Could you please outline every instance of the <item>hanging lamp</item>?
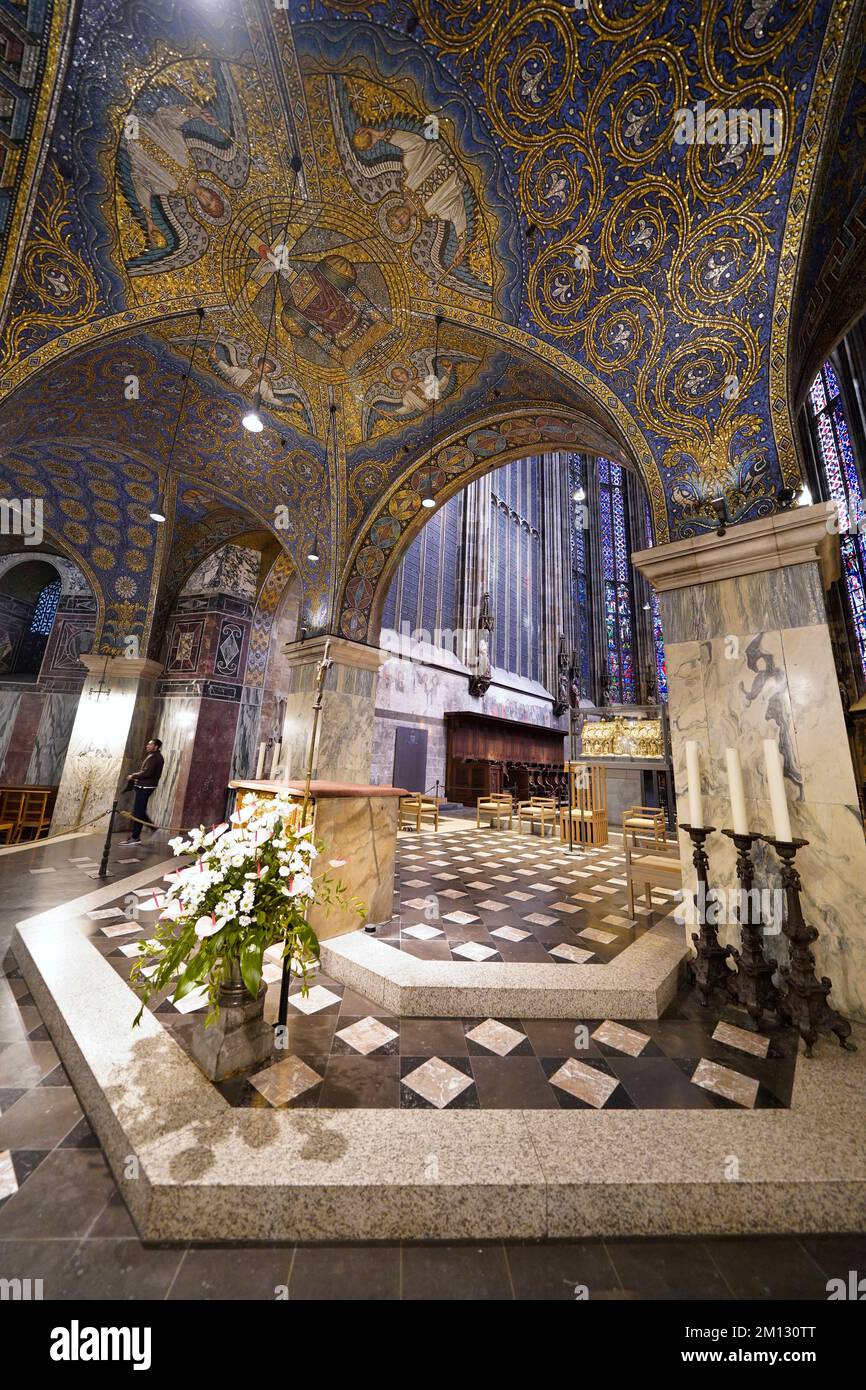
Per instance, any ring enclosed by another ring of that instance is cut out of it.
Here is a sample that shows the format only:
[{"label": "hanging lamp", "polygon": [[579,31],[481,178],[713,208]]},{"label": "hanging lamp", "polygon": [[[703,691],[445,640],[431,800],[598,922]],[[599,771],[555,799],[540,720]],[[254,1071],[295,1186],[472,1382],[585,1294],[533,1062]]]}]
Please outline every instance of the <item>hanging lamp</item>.
[{"label": "hanging lamp", "polygon": [[[258,383],[254,394],[252,408],[244,414],[241,421],[242,425],[248,432],[259,433],[265,428],[260,413],[262,388],[264,371],[271,334],[273,329],[278,289],[278,277],[282,267],[278,264],[275,269],[273,295],[270,315],[266,335],[264,350],[261,356]],[[294,176],[289,198],[289,208],[283,237],[279,247],[285,251],[294,205],[294,197],[297,185],[297,180],[302,164],[299,154],[295,151],[289,163]]]},{"label": "hanging lamp", "polygon": [[149,514],[152,521],[163,524],[166,520],[165,506],[168,493],[168,486],[175,447],[185,403],[188,388],[195,360],[195,355],[199,340],[205,313],[204,307],[198,307],[196,311],[198,319],[189,366],[185,376],[167,460],[162,490],[154,507]]},{"label": "hanging lamp", "polygon": [[430,460],[426,472],[426,481],[421,498],[421,505],[426,509],[432,509],[437,505],[432,489],[432,480],[433,472],[432,461],[435,433],[435,417],[439,386],[439,333],[443,318],[442,314],[437,314],[435,320],[435,339],[433,365],[433,376],[434,382],[431,415],[430,444]]}]

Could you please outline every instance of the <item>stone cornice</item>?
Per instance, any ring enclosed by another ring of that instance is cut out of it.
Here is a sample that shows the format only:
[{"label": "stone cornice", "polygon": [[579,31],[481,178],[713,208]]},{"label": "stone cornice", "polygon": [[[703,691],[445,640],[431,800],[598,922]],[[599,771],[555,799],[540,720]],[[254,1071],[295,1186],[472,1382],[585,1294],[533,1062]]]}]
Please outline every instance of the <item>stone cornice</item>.
[{"label": "stone cornice", "polygon": [[81,654],[79,660],[91,676],[100,677],[104,671],[107,679],[135,679],[156,680],[163,671],[163,664],[148,658],[128,658],[121,656],[107,656],[96,653]]},{"label": "stone cornice", "polygon": [[819,564],[825,589],[840,574],[838,533],[834,528],[838,514],[835,504],[829,501],[806,507],[799,507],[731,527],[722,538],[711,533],[632,553],[632,563],[659,592],[718,581],[810,562]]},{"label": "stone cornice", "polygon": [[300,642],[287,643],[282,650],[290,666],[318,664],[322,660],[326,643],[329,643],[329,658],[334,664],[378,671],[391,653],[370,645],[331,635],[317,635]]}]

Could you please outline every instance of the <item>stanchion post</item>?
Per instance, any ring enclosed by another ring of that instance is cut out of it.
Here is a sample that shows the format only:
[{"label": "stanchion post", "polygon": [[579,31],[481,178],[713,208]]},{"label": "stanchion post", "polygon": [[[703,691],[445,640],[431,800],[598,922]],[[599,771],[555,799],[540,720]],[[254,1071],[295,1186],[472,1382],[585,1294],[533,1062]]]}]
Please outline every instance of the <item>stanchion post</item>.
[{"label": "stanchion post", "polygon": [[111,839],[114,827],[114,822],[119,802],[115,799],[112,804],[111,812],[110,816],[100,864],[97,877],[101,879],[108,877],[108,864],[111,845]]}]

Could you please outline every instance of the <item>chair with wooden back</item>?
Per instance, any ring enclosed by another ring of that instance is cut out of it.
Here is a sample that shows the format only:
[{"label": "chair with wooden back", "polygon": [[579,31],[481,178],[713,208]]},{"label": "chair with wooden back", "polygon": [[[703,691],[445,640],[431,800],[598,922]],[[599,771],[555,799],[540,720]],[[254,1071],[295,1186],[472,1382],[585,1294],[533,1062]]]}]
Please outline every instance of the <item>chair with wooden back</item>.
[{"label": "chair with wooden back", "polygon": [[528,799],[518,803],[518,833],[522,833],[524,819],[529,822],[530,834],[534,825],[539,823],[541,836],[545,837],[545,826],[549,820],[555,834],[557,811],[557,802],[554,797],[533,796]]},{"label": "chair with wooden back", "polygon": [[663,850],[667,843],[667,837],[664,811],[657,807],[633,806],[626,809],[623,814],[622,825],[624,841],[631,835],[633,849],[637,847],[638,840],[651,840],[656,848]]},{"label": "chair with wooden back", "polygon": [[13,837],[14,842],[20,842],[26,833],[32,831],[34,839],[38,839],[42,833],[49,828],[56,791],[54,788],[34,788],[24,790],[22,803]]},{"label": "chair with wooden back", "polygon": [[560,809],[560,832],[562,840],[569,839],[569,816],[571,821],[571,838],[581,844],[600,846],[608,844],[608,816],[606,778],[606,770],[603,766],[581,763],[568,763],[567,768],[571,784],[571,804],[564,802]]},{"label": "chair with wooden back", "polygon": [[629,845],[628,838],[624,836],[627,887],[630,916],[635,917],[634,893],[635,887],[644,888],[647,908],[652,909],[652,887],[676,890],[682,888],[682,866],[678,853],[664,854],[654,852],[638,853]]},{"label": "chair with wooden back", "polygon": [[512,829],[513,806],[513,797],[508,793],[492,793],[487,796],[478,798],[476,808],[476,827],[480,828],[481,816],[490,817],[492,823],[497,829],[501,828],[502,819],[507,818],[509,831]]},{"label": "chair with wooden back", "polygon": [[410,827],[420,832],[423,819],[433,819],[433,829],[438,831],[439,825],[439,800],[419,793],[414,793],[400,798],[400,829],[404,828],[404,821],[415,822]]}]

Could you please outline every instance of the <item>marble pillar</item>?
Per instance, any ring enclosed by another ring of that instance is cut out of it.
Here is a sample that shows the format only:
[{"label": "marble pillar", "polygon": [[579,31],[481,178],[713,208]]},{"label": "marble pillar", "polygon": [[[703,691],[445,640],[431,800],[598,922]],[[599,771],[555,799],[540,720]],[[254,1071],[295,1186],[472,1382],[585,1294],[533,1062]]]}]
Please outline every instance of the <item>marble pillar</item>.
[{"label": "marble pillar", "polygon": [[317,779],[364,784],[369,782],[372,761],[376,691],[380,666],[388,654],[376,648],[337,637],[316,636],[301,643],[289,643],[284,649],[288,670],[286,709],[279,769],[282,778],[303,778],[306,772],[317,672],[327,641],[332,665],[326,675],[312,775]]},{"label": "marble pillar", "polygon": [[[818,974],[832,979],[831,1003],[847,1016],[866,1019],[866,916],[863,911],[866,847],[827,622],[823,591],[838,574],[838,537],[833,530],[835,505],[822,502],[733,527],[721,539],[713,533],[636,553],[631,560],[658,591],[665,640],[678,820],[688,821],[684,742],[694,739],[700,747],[706,823],[724,829],[732,825],[724,754],[728,746],[740,750],[750,826],[756,832],[773,834],[762,744],[765,738],[779,742],[793,834],[810,842],[796,857],[803,884],[805,918],[820,931],[814,949]],[[717,833],[707,840],[713,886],[729,890],[736,886],[733,845]],[[773,850],[760,844],[755,886],[772,890],[779,886],[778,866]],[[690,840],[680,831],[680,849],[686,890],[694,888]],[[788,947],[773,925],[764,938],[771,957],[784,960]],[[722,941],[737,941],[738,927],[730,919],[719,928]]]},{"label": "marble pillar", "polygon": [[[127,775],[139,765],[152,730],[154,683],[163,669],[158,663],[144,658],[130,659],[89,654],[80,658],[88,673],[79,699],[59,786],[51,828],[53,834],[73,829],[109,808],[124,786]],[[95,692],[101,680],[106,687],[98,697]]]}]

